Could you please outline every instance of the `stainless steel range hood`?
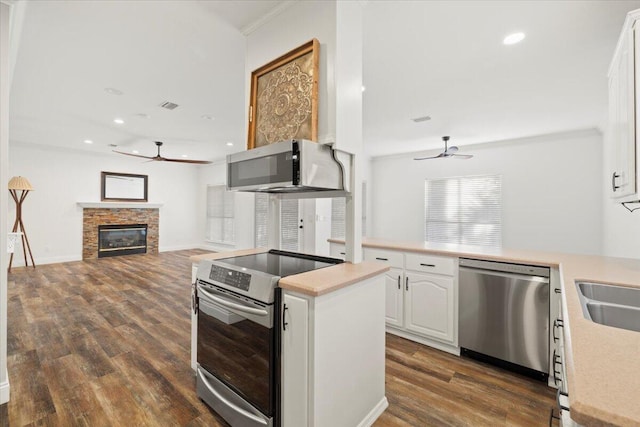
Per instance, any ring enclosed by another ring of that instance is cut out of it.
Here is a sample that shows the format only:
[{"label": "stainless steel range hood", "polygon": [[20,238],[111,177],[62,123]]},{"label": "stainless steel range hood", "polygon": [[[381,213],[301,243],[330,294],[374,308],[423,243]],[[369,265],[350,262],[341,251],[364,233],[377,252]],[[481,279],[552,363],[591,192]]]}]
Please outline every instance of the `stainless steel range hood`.
[{"label": "stainless steel range hood", "polygon": [[340,154],[330,146],[306,140],[288,140],[233,154],[227,156],[227,190],[253,192],[276,193],[310,193],[336,191],[349,192],[350,161],[344,160],[338,160]]}]

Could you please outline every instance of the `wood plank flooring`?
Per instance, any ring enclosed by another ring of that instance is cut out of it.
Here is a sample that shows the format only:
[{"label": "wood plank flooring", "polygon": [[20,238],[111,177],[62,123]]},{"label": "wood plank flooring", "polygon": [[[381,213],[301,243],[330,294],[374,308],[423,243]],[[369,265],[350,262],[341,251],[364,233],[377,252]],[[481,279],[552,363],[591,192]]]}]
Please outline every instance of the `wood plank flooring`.
[{"label": "wood plank flooring", "polygon": [[[11,401],[0,407],[0,426],[224,426],[228,425],[196,397],[194,376],[190,368],[190,256],[204,251],[192,250],[45,265],[35,268],[14,268],[9,276],[8,303],[8,367],[11,386]],[[386,392],[390,405],[374,426],[547,426],[550,408],[555,404],[554,391],[539,383],[478,362],[463,359],[387,334]]]}]

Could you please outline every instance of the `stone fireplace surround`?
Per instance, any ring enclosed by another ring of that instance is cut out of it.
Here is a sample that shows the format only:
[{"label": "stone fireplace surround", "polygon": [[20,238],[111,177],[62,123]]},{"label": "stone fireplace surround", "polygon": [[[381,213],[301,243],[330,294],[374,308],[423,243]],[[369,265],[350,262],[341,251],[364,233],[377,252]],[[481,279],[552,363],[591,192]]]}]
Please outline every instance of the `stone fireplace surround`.
[{"label": "stone fireplace surround", "polygon": [[158,254],[159,222],[159,205],[157,204],[100,202],[102,203],[78,203],[83,209],[83,234],[82,259],[98,259],[98,225],[107,225],[147,224],[147,254]]}]

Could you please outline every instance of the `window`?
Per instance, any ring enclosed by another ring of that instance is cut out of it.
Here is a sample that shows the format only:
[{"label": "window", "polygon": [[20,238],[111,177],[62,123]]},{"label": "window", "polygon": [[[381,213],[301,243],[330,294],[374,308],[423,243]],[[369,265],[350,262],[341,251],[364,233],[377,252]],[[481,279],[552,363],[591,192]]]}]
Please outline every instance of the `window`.
[{"label": "window", "polygon": [[234,193],[227,191],[225,185],[207,186],[207,208],[206,241],[225,244],[235,244],[234,221]]},{"label": "window", "polygon": [[[280,201],[280,249],[291,251],[299,251],[299,201],[296,199],[284,199]],[[255,243],[256,247],[268,247],[268,229],[269,207],[269,195],[262,193],[255,193]]]},{"label": "window", "polygon": [[425,241],[501,247],[501,175],[489,175],[487,176],[474,176],[425,180]]},{"label": "window", "polygon": [[[344,197],[331,198],[331,238],[341,239],[345,239],[346,215],[346,198]],[[366,236],[366,182],[362,182],[362,236]]]}]

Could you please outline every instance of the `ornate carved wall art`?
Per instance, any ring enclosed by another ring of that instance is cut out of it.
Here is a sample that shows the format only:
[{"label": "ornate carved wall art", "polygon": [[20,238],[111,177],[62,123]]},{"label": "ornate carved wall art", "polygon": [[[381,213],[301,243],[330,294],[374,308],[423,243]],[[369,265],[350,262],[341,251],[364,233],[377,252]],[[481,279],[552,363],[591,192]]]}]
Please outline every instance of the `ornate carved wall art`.
[{"label": "ornate carved wall art", "polygon": [[249,119],[249,131],[247,148],[250,149],[289,139],[300,139],[317,140],[317,106],[319,42],[314,39],[256,70],[252,74]]}]

